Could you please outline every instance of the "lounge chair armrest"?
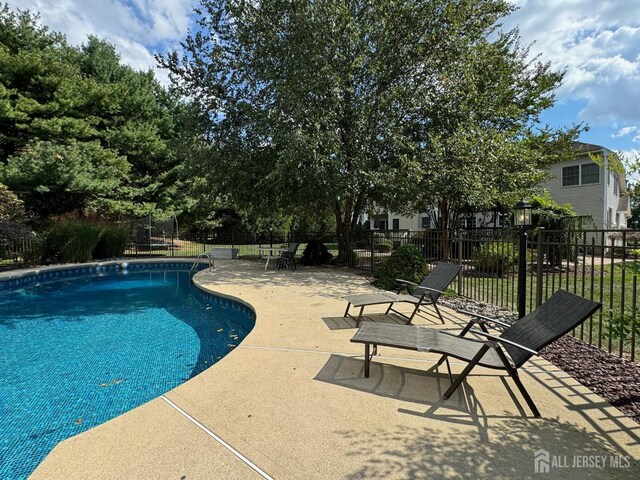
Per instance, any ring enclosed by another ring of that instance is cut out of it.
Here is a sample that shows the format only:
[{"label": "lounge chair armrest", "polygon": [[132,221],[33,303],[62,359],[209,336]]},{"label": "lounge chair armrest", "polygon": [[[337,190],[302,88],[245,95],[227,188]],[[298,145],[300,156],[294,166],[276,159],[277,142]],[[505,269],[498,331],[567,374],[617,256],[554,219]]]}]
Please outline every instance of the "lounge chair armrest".
[{"label": "lounge chair armrest", "polygon": [[510,327],[511,325],[509,324],[493,318],[485,316],[472,312],[464,310],[455,310],[459,313],[460,313],[486,321],[490,322],[495,323],[504,327]]},{"label": "lounge chair armrest", "polygon": [[480,330],[473,329],[468,330],[473,333],[484,337],[502,344],[506,344],[523,350],[534,355],[538,355],[540,354],[536,351],[512,341],[503,338],[495,335],[489,334]]},{"label": "lounge chair armrest", "polygon": [[429,287],[422,286],[418,285],[416,289],[417,290],[427,290],[433,292],[435,292],[441,294],[445,294],[445,292]]},{"label": "lounge chair armrest", "polygon": [[401,279],[395,279],[396,282],[401,283],[402,283],[415,286],[415,287],[419,287],[419,285],[413,282],[407,280]]}]

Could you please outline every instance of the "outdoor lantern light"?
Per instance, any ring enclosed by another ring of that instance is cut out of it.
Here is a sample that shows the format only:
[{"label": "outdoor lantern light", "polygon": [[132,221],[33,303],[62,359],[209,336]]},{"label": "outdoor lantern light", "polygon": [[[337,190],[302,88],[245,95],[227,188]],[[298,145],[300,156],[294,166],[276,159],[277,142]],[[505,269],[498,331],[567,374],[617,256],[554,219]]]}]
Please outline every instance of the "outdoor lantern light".
[{"label": "outdoor lantern light", "polygon": [[513,207],[514,211],[514,222],[515,226],[522,227],[530,226],[532,223],[532,212],[533,206],[523,200],[522,200]]},{"label": "outdoor lantern light", "polygon": [[518,302],[518,317],[521,318],[525,315],[526,309],[526,273],[527,267],[526,263],[527,255],[527,227],[532,225],[532,205],[522,200],[513,207],[514,211],[514,224],[520,229],[519,239],[518,274],[518,288],[517,292]]}]

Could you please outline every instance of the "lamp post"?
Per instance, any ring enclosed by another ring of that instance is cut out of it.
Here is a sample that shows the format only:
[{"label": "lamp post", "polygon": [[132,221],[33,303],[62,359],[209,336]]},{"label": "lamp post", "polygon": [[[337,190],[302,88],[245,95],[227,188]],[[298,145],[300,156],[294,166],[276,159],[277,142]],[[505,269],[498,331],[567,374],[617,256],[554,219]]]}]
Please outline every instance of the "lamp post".
[{"label": "lamp post", "polygon": [[517,296],[518,302],[518,317],[521,318],[525,315],[526,299],[526,264],[527,242],[527,235],[526,228],[532,224],[532,205],[522,200],[514,206],[514,225],[519,228],[520,232],[519,236],[518,275],[518,292]]}]

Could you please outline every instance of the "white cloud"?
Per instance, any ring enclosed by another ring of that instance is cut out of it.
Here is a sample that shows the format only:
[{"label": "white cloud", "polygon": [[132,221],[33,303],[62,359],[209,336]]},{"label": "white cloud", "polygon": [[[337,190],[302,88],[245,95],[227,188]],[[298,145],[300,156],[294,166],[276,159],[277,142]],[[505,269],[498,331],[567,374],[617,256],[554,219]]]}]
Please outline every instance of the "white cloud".
[{"label": "white cloud", "polygon": [[614,138],[626,136],[638,131],[638,127],[634,126],[627,126],[629,127],[624,127],[619,130],[614,134],[610,135]]},{"label": "white cloud", "polygon": [[640,101],[640,3],[623,0],[614,0],[607,2],[591,0],[520,0],[514,3],[521,8],[505,20],[505,30],[519,26],[524,43],[535,42],[531,49],[532,54],[540,54],[543,61],[549,61],[555,69],[566,69],[565,83],[557,92],[559,100],[568,99],[586,101],[586,106],[580,113],[581,119],[595,123],[610,123],[616,121],[640,121],[640,109],[636,108]]},{"label": "white cloud", "polygon": [[71,44],[79,45],[85,42],[90,34],[106,40],[115,45],[124,63],[141,70],[156,69],[156,74],[161,83],[168,84],[168,74],[158,68],[153,54],[175,46],[185,37],[191,21],[193,0],[18,0],[8,0],[9,5],[14,9],[30,10],[34,12],[40,12],[42,23],[53,30],[64,33]]}]

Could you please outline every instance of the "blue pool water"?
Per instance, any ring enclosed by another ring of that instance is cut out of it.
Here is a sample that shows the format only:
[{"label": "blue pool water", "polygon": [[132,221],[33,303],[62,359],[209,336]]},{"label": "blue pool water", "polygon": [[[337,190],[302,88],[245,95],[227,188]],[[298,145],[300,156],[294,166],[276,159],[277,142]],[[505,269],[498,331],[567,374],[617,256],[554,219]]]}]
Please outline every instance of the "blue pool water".
[{"label": "blue pool water", "polygon": [[58,442],[109,420],[164,393],[206,369],[229,352],[247,335],[254,323],[251,311],[240,304],[208,295],[192,285],[186,266],[173,271],[157,266],[151,270],[107,271],[35,282],[16,288],[0,290],[0,479],[26,478]]}]

